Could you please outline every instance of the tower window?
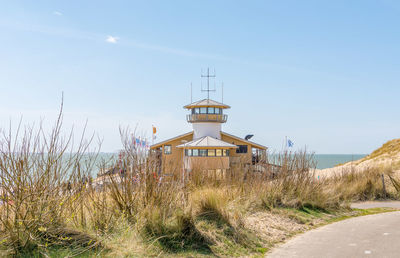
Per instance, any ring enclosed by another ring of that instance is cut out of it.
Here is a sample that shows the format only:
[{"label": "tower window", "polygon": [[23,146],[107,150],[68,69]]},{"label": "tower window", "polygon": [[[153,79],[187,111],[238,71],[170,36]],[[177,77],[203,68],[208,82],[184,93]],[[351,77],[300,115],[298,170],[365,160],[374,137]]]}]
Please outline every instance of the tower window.
[{"label": "tower window", "polygon": [[199,156],[202,156],[203,157],[207,156],[207,150],[205,149],[200,149],[199,152]]},{"label": "tower window", "polygon": [[171,145],[164,145],[164,154],[168,154],[167,155],[172,153],[172,149]]},{"label": "tower window", "polygon": [[208,156],[211,157],[215,156],[215,149],[209,149],[208,152]]},{"label": "tower window", "polygon": [[197,149],[193,149],[192,151],[192,155],[195,156],[199,156],[199,150]]},{"label": "tower window", "polygon": [[238,148],[236,149],[236,153],[247,153],[248,149],[248,146],[246,145],[238,145]]},{"label": "tower window", "polygon": [[214,114],[215,110],[214,107],[208,107],[208,114]]},{"label": "tower window", "polygon": [[207,108],[205,107],[201,107],[200,110],[200,114],[207,114]]},{"label": "tower window", "polygon": [[219,108],[215,108],[215,114],[220,114],[221,109]]},{"label": "tower window", "polygon": [[216,156],[220,157],[221,155],[222,157],[222,149],[216,149]]}]

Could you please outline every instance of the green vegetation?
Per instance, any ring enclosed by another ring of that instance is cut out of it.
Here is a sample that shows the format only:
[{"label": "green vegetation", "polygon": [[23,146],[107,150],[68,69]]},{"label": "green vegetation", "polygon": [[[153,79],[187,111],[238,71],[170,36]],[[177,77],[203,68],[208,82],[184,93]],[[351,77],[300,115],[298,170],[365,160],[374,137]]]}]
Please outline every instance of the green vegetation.
[{"label": "green vegetation", "polygon": [[[123,172],[104,177],[101,187],[90,180],[89,173],[93,166],[96,155],[90,147],[90,141],[81,140],[78,148],[70,148],[73,139],[61,137],[61,114],[51,134],[45,134],[41,128],[36,131],[29,127],[24,131],[18,128],[16,134],[4,133],[0,143],[1,196],[0,217],[0,256],[55,257],[66,256],[89,257],[101,255],[111,257],[140,256],[261,256],[274,245],[308,229],[348,217],[386,211],[382,210],[351,210],[348,206],[350,201],[400,197],[396,187],[389,187],[389,182],[399,182],[391,171],[368,170],[363,173],[351,173],[320,180],[311,173],[312,158],[303,153],[283,153],[277,160],[280,166],[268,168],[262,173],[253,171],[251,167],[240,164],[226,171],[225,175],[220,177],[198,170],[183,178],[179,168],[173,178],[160,180],[153,173],[159,169],[157,160],[152,157],[144,158],[137,153],[130,140],[131,132],[121,131],[125,154],[116,169]],[[381,172],[389,178],[385,195],[382,188]]]}]

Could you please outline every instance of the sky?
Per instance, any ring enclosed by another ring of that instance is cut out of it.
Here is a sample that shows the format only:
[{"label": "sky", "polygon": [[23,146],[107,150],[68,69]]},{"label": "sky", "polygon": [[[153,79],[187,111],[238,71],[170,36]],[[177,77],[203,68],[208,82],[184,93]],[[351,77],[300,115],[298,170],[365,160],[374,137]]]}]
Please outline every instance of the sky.
[{"label": "sky", "polygon": [[143,137],[151,138],[151,125],[157,126],[157,142],[190,131],[192,126],[186,122],[184,106],[191,101],[191,83],[194,101],[207,97],[200,87],[206,83],[200,76],[208,67],[217,74],[211,84],[217,90],[209,96],[218,101],[222,100],[221,84],[224,85],[224,102],[232,107],[226,111],[229,121],[222,126],[224,131],[241,137],[254,133],[253,141],[269,147],[271,151],[281,151],[286,135],[294,142],[296,148],[322,154],[339,153],[348,154],[369,153],[388,140],[400,137],[400,86],[400,2],[387,0],[285,1],[116,1],[15,1],[2,1],[0,12],[0,128],[15,128],[21,118],[27,124],[42,122],[48,130],[54,122],[64,93],[64,129],[74,128],[76,134],[81,133],[87,121],[87,135],[95,134],[102,141],[102,152],[114,152],[121,148],[119,128],[130,128]]}]

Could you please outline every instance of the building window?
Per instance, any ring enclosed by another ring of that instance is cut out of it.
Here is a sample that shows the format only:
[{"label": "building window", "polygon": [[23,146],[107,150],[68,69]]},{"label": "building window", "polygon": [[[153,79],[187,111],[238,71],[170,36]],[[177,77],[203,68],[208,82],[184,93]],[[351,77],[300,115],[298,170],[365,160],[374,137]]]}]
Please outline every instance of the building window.
[{"label": "building window", "polygon": [[208,107],[208,114],[214,114],[215,110],[214,107]]},{"label": "building window", "polygon": [[236,149],[236,153],[247,153],[248,149],[248,146],[246,145],[238,145],[238,148]]},{"label": "building window", "polygon": [[199,156],[203,157],[207,156],[207,150],[205,149],[200,149],[199,152]]},{"label": "building window", "polygon": [[225,157],[229,156],[229,150],[225,149],[185,149],[184,154],[185,152],[185,156],[202,157]]},{"label": "building window", "polygon": [[221,109],[219,108],[215,108],[215,114],[220,114]]},{"label": "building window", "polygon": [[172,153],[172,149],[171,145],[164,145],[164,154],[168,154],[167,155]]},{"label": "building window", "polygon": [[207,108],[205,107],[201,107],[200,110],[200,114],[207,114]]}]

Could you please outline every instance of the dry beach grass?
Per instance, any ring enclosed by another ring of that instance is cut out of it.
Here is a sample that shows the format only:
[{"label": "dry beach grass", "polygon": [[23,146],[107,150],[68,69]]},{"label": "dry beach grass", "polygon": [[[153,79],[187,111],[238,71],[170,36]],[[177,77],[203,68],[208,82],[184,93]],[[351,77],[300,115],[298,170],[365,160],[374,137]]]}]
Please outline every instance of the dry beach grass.
[{"label": "dry beach grass", "polygon": [[109,175],[108,183],[97,189],[91,182],[89,172],[93,167],[98,147],[90,148],[92,141],[81,138],[78,145],[72,148],[72,136],[65,137],[61,134],[62,118],[61,113],[50,135],[40,129],[19,127],[15,132],[4,133],[0,143],[1,196],[0,217],[0,254],[14,256],[151,256],[244,256],[261,255],[273,245],[295,234],[344,215],[357,215],[347,207],[350,201],[383,198],[399,198],[399,193],[395,187],[389,187],[384,197],[380,175],[392,176],[392,170],[383,171],[370,169],[361,173],[352,172],[319,179],[312,173],[313,161],[305,152],[283,153],[275,160],[280,166],[264,173],[254,172],[251,167],[242,164],[231,168],[224,177],[215,178],[200,170],[193,171],[189,177],[182,178],[182,174],[178,173],[168,180],[162,181],[153,173],[158,169],[156,160],[149,158],[143,159],[131,144],[129,131],[121,130],[121,137],[125,155],[117,166],[124,174]]}]

